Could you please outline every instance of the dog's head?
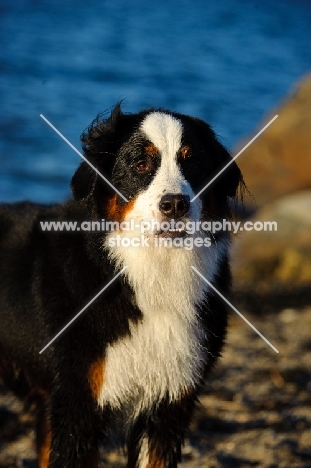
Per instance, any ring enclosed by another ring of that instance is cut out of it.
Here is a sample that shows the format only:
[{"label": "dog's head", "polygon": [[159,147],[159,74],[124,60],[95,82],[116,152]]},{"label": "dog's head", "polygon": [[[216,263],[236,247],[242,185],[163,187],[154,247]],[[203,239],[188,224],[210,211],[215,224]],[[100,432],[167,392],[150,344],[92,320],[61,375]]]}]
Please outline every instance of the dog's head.
[{"label": "dog's head", "polygon": [[[225,171],[207,188],[198,197],[194,198],[216,174],[232,160],[227,150],[220,144],[210,126],[199,119],[160,109],[151,109],[135,114],[123,114],[118,104],[107,119],[97,118],[81,136],[85,157],[117,189],[117,193],[84,161],[73,176],[71,187],[76,200],[85,199],[92,203],[93,214],[100,218],[121,222],[130,218],[139,223],[152,219],[160,222],[173,220],[188,221],[198,221],[204,219],[214,220],[224,217],[228,214],[228,197],[235,197],[239,185],[242,181],[242,176],[235,162],[231,163]],[[169,230],[165,236],[175,236],[173,230]],[[157,230],[156,235],[162,235]]]}]

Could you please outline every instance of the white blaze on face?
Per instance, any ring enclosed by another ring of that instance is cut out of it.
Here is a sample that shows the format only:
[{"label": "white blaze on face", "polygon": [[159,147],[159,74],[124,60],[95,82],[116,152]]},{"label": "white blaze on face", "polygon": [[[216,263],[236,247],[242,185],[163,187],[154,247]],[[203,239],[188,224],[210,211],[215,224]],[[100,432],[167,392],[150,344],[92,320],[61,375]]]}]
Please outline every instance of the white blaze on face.
[{"label": "white blaze on face", "polygon": [[148,140],[154,144],[160,152],[162,160],[161,163],[162,168],[165,168],[169,176],[173,179],[180,178],[180,174],[176,162],[176,155],[181,146],[183,128],[180,121],[170,115],[158,112],[148,115],[142,123],[141,129],[146,136]]},{"label": "white blaze on face", "polygon": [[[160,166],[149,186],[147,190],[138,195],[133,208],[128,214],[128,219],[132,218],[139,222],[153,219],[160,222],[164,220],[159,208],[159,203],[164,194],[178,194],[187,195],[191,198],[195,195],[189,183],[182,174],[177,162],[177,156],[182,144],[182,136],[183,130],[182,123],[177,119],[171,115],[159,112],[155,112],[148,115],[142,123],[140,128],[148,140],[158,149],[161,160]],[[201,212],[201,202],[197,199],[195,203],[191,203],[189,212],[187,216],[190,220],[199,220]]]}]

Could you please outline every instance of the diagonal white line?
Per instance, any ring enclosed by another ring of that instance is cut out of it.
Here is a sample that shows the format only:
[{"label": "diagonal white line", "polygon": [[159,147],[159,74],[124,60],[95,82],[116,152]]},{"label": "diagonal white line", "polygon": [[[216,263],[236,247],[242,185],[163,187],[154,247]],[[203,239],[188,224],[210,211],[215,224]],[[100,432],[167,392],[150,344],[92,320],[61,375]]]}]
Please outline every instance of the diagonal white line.
[{"label": "diagonal white line", "polygon": [[237,310],[217,289],[193,266],[190,267],[210,286],[227,304],[245,321],[262,339],[277,353],[279,353],[279,352],[275,346],[271,344],[271,343],[265,336],[261,334],[255,326],[244,317],[242,313]]},{"label": "diagonal white line", "polygon": [[275,115],[251,140],[238,152],[238,154],[233,157],[228,164],[223,167],[203,188],[189,201],[192,202],[210,185],[219,177],[219,175],[227,169],[244,151],[244,150],[252,144],[266,129],[268,127],[275,121],[278,116],[279,115]]},{"label": "diagonal white line", "polygon": [[93,170],[110,186],[110,187],[123,198],[124,201],[128,202],[129,200],[120,192],[112,185],[108,179],[107,179],[89,162],[82,153],[77,150],[69,141],[69,140],[65,138],[63,134],[54,127],[49,120],[45,118],[41,113],[40,116],[58,135],[76,152]]},{"label": "diagonal white line", "polygon": [[80,310],[78,314],[66,324],[66,326],[61,329],[45,347],[40,350],[39,354],[41,354],[59,337],[76,319],[94,302],[111,284],[124,272],[127,267],[126,265],[120,272],[112,278],[112,280],[107,283],[104,288],[103,288],[93,297],[91,301],[90,301]]}]

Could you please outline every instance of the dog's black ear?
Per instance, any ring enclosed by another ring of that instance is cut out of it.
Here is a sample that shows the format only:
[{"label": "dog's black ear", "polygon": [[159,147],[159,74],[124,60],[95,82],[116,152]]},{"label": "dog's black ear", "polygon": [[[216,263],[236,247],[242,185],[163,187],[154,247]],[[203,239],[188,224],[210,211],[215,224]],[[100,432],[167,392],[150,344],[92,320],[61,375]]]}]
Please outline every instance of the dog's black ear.
[{"label": "dog's black ear", "polygon": [[82,149],[87,159],[93,164],[97,162],[102,163],[109,159],[109,156],[112,156],[115,150],[116,141],[116,137],[119,127],[125,116],[124,115],[121,110],[121,103],[118,103],[113,109],[107,119],[102,115],[98,115],[87,129],[81,134]]},{"label": "dog's black ear", "polygon": [[[192,122],[195,122],[197,136],[203,144],[205,152],[213,158],[215,166],[212,170],[211,179],[217,175],[232,159],[230,154],[227,150],[218,140],[215,133],[209,125],[201,119],[195,118],[191,118]],[[232,197],[236,196],[238,188],[240,184],[244,185],[242,174],[234,160],[215,180],[215,184],[223,190],[226,195]]]},{"label": "dog's black ear", "polygon": [[80,200],[88,197],[88,195],[92,192],[95,182],[97,174],[86,162],[82,162],[76,171],[72,178],[70,186],[75,200]]},{"label": "dog's black ear", "polygon": [[230,154],[222,144],[217,140],[215,140],[216,144],[216,153],[217,157],[220,162],[218,172],[226,166],[228,166],[219,177],[219,180],[223,185],[225,189],[227,196],[234,197],[236,196],[239,185],[243,183],[243,178],[240,170],[235,161],[232,161],[232,158]]},{"label": "dog's black ear", "polygon": [[[83,152],[87,160],[105,177],[110,181],[113,165],[115,160],[116,146],[117,142],[115,136],[118,130],[119,125],[124,116],[121,110],[121,105],[119,102],[113,109],[109,116],[105,118],[101,115],[97,116],[88,128],[82,133],[81,138]],[[97,177],[96,173],[86,162],[82,162],[73,176],[71,183],[71,188],[75,199],[78,200],[88,197],[94,187]],[[105,185],[104,181],[100,188],[103,192]]]}]

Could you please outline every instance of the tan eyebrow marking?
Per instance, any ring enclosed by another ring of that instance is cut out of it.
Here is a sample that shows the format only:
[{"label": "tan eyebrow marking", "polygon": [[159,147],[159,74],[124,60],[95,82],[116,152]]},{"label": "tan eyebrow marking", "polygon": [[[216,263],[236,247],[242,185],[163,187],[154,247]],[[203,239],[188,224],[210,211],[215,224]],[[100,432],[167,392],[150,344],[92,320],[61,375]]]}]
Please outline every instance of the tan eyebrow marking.
[{"label": "tan eyebrow marking", "polygon": [[180,153],[182,159],[185,159],[191,156],[191,147],[188,145],[186,145],[181,148]]},{"label": "tan eyebrow marking", "polygon": [[159,155],[159,151],[157,147],[155,145],[151,144],[145,147],[145,151],[149,156],[156,157]]}]

